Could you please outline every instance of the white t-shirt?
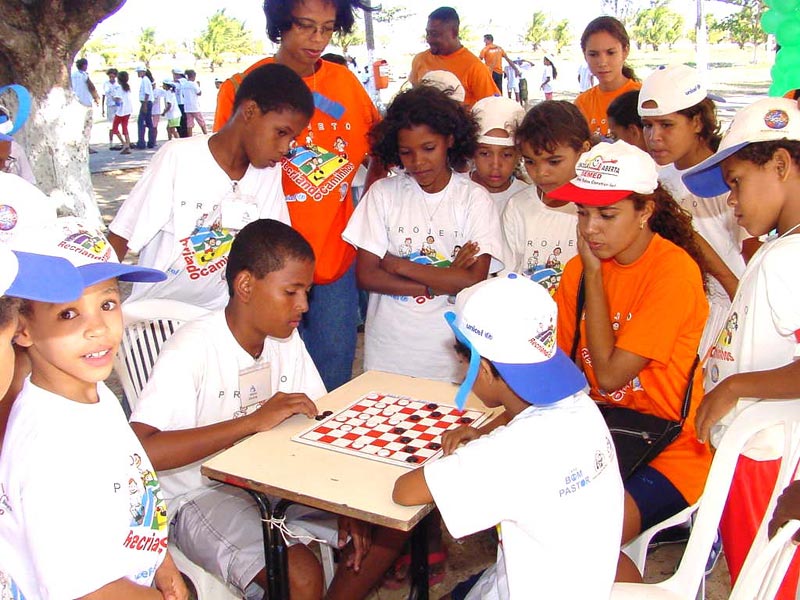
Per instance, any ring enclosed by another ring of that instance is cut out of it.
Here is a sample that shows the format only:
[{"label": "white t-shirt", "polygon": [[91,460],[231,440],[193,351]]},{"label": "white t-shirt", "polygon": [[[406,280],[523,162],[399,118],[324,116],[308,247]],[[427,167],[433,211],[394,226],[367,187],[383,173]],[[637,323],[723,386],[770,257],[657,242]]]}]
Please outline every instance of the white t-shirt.
[{"label": "white t-shirt", "polygon": [[118,82],[112,83],[108,80],[103,83],[103,94],[105,98],[107,113],[111,118],[115,114],[116,108],[114,98],[119,96],[120,86]]},{"label": "white t-shirt", "polygon": [[163,100],[166,96],[166,92],[161,88],[155,88],[153,91],[153,97],[152,114],[155,115],[160,116],[163,110]]},{"label": "white t-shirt", "polygon": [[145,101],[145,96],[147,96],[149,101],[153,101],[153,86],[151,81],[147,76],[139,77],[140,86],[139,84],[139,101],[141,102]]},{"label": "white t-shirt", "polygon": [[[685,170],[680,170],[671,164],[659,169],[659,181],[670,193],[680,206],[692,214],[694,228],[711,246],[737,278],[741,277],[745,269],[745,262],[741,253],[742,241],[749,235],[737,223],[733,212],[727,205],[728,193],[708,198],[700,198],[691,193],[683,182],[681,177]],[[715,340],[717,334],[724,325],[731,301],[726,291],[716,278],[709,277],[707,297],[709,302],[709,315],[699,347],[700,357],[704,356]]]},{"label": "white t-shirt", "polygon": [[551,65],[544,65],[543,69],[542,78],[542,84],[544,84],[541,90],[545,93],[551,93],[553,89],[552,85],[554,77],[553,68]]},{"label": "white t-shirt", "polygon": [[175,80],[175,92],[178,104],[180,105],[184,105],[183,92],[183,86],[187,81],[185,78],[181,77]]},{"label": "white t-shirt", "polygon": [[128,240],[129,249],[140,254],[138,264],[166,271],[168,277],[166,281],[154,284],[134,284],[130,300],[146,298],[170,298],[213,310],[222,308],[227,304],[228,292],[224,276],[230,248],[236,234],[244,225],[245,216],[251,221],[261,218],[271,218],[289,224],[289,216],[282,188],[280,166],[258,169],[251,165],[240,181],[232,181],[213,158],[208,146],[210,135],[169,141],[156,153],[147,169],[119,210],[108,229]]},{"label": "white t-shirt", "polygon": [[579,92],[583,92],[589,89],[595,85],[594,75],[592,73],[587,63],[584,63],[579,66],[578,73]]},{"label": "white t-shirt", "polygon": [[510,65],[506,65],[504,68],[504,74],[506,78],[507,86],[507,91],[519,91],[518,82],[518,77],[516,72],[514,68]]},{"label": "white t-shirt", "polygon": [[[426,194],[411,176],[403,174],[377,181],[359,203],[342,235],[344,240],[381,258],[388,253],[422,264],[447,267],[465,242],[474,241],[479,244],[481,253],[493,257],[490,273],[500,270],[505,251],[497,211],[486,190],[465,176],[453,173],[444,191],[434,194]],[[426,297],[394,296],[370,292],[365,328],[365,370],[378,370],[443,381],[454,381],[459,372],[458,361],[453,348],[453,334],[442,315],[453,306],[448,296]]]},{"label": "white t-shirt", "polygon": [[609,598],[616,570],[622,529],[624,494],[611,436],[594,402],[583,391],[548,406],[531,406],[515,417],[509,424],[458,449],[452,454],[424,467],[425,479],[445,524],[453,537],[459,538],[499,524],[500,541],[496,568],[474,587],[468,598],[541,599],[569,598],[574,599]]},{"label": "white t-shirt", "polygon": [[15,549],[8,570],[27,598],[71,599],[85,595],[123,577],[143,586],[150,586],[167,550],[168,518],[158,479],[139,441],[127,424],[119,401],[103,383],[97,384],[99,403],[87,404],[72,401],[38,387],[27,380],[12,409],[0,459],[0,486],[3,492],[0,507],[0,539]]},{"label": "white t-shirt", "polygon": [[508,203],[502,217],[503,231],[510,256],[507,262],[508,269],[528,276],[545,287],[553,296],[558,286],[566,263],[577,254],[577,216],[575,204],[571,202],[556,208],[549,207],[541,200],[537,187],[533,185],[514,195]]},{"label": "white t-shirt", "polygon": [[[164,431],[201,427],[244,416],[259,407],[262,399],[269,399],[275,392],[304,393],[314,401],[326,393],[323,383],[297,331],[287,339],[265,338],[261,358],[255,359],[239,345],[228,327],[224,312],[220,310],[208,316],[183,326],[165,345],[154,367],[151,377],[133,407],[131,422],[140,422]],[[195,492],[202,492],[206,486],[216,485],[201,476],[199,467],[207,458],[180,468],[162,471],[159,475],[170,510],[175,511]],[[251,390],[248,384],[252,376],[262,382],[263,388]],[[255,375],[243,375],[240,383],[240,373],[251,370]]]},{"label": "white t-shirt", "polygon": [[123,117],[132,114],[132,91],[124,91],[120,85],[116,91],[115,101],[117,98],[119,101],[116,111],[116,116]]},{"label": "white t-shirt", "polygon": [[[766,242],[751,259],[740,281],[723,329],[719,333],[705,367],[705,388],[707,392],[728,376],[739,373],[770,370],[789,364],[800,357],[800,279],[797,275],[800,258],[800,235],[796,234]],[[757,460],[770,460],[781,456],[783,448],[782,428],[764,430],[749,441],[743,454]],[[712,429],[711,442],[717,446],[724,432],[737,414],[752,403],[752,399],[744,399]]]},{"label": "white t-shirt", "polygon": [[187,80],[183,80],[182,87],[182,91],[184,103],[184,108],[185,112],[200,112],[200,106],[198,97],[200,93],[200,86],[195,82]]},{"label": "white t-shirt", "polygon": [[87,72],[78,70],[77,69],[71,72],[71,86],[79,101],[83,105],[88,107],[92,106],[93,99],[88,87],[89,76]]},{"label": "white t-shirt", "polygon": [[519,192],[529,187],[528,184],[515,177],[512,177],[511,184],[505,191],[494,193],[490,192],[490,197],[494,203],[499,215],[501,216],[510,198]]},{"label": "white t-shirt", "polygon": [[165,118],[170,119],[180,118],[181,116],[180,110],[177,104],[177,100],[176,95],[173,91],[169,90],[165,90],[164,109],[167,109],[167,105],[169,105],[169,108],[166,113]]}]

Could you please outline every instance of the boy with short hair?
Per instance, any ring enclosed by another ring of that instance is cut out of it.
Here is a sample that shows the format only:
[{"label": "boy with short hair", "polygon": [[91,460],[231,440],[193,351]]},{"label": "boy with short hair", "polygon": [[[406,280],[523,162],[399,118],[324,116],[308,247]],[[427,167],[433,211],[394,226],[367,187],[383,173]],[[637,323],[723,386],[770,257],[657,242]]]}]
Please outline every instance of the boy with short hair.
[{"label": "boy with short hair", "polygon": [[[123,330],[118,281],[158,281],[165,277],[160,271],[118,264],[103,234],[71,217],[37,231],[37,243],[68,260],[77,268],[82,295],[74,301],[57,303],[30,299],[23,303],[15,343],[27,348],[33,370],[13,405],[0,461],[0,546],[15,549],[8,555],[9,572],[24,597],[160,599],[182,600],[188,597],[186,587],[167,550],[167,527],[166,508],[156,476],[140,444],[126,423],[120,403],[102,382],[110,373]],[[72,496],[76,519],[67,518],[53,491]]]},{"label": "boy with short hair", "polygon": [[[230,297],[227,307],[182,328],[165,344],[146,387],[133,407],[131,425],[152,457],[163,482],[166,497],[174,512],[173,540],[189,558],[245,595],[266,587],[265,558],[259,512],[252,498],[241,489],[203,479],[200,472],[201,461],[253,433],[269,430],[294,414],[317,415],[313,400],[327,393],[296,328],[307,308],[314,267],[314,252],[301,234],[279,221],[262,219],[243,227],[233,244],[226,271]],[[312,532],[312,537],[324,537],[329,543],[343,547],[348,533],[353,536],[354,549],[348,548],[345,564],[352,568],[340,567],[329,591],[329,598],[357,598],[365,596],[399,552],[404,536],[379,528],[369,551],[368,532],[364,524],[340,517],[338,535],[332,514],[296,505],[287,510],[287,522],[296,533]],[[300,543],[288,548],[289,584],[291,598],[319,598],[322,594],[322,571],[311,551]]]},{"label": "boy with short hair", "polygon": [[[497,565],[485,571],[466,598],[600,598],[609,596],[614,578],[622,531],[623,489],[611,436],[597,407],[584,390],[586,382],[579,370],[556,346],[557,307],[544,288],[515,272],[476,284],[458,294],[454,312],[446,316],[457,337],[457,352],[470,357],[470,367],[461,389],[470,387],[488,408],[503,406],[507,412],[480,430],[463,427],[446,436],[443,443],[447,457],[401,476],[396,482],[393,497],[399,504],[410,505],[435,501],[452,536],[461,537],[499,524],[500,540]],[[470,442],[452,451],[460,442]]]},{"label": "boy with short hair", "polygon": [[509,199],[518,192],[526,188],[527,184],[515,177],[514,172],[520,162],[520,154],[515,144],[515,132],[525,115],[525,111],[518,103],[503,97],[487,97],[476,102],[472,110],[479,124],[478,147],[473,157],[474,169],[470,174],[471,180],[487,189],[501,215]]},{"label": "boy with short hair", "polygon": [[237,92],[234,117],[216,134],[173,141],[159,150],[110,225],[109,239],[121,260],[129,248],[140,253],[139,264],[164,270],[169,277],[164,283],[153,286],[134,285],[130,299],[170,298],[214,310],[224,308],[227,297],[224,271],[232,241],[240,229],[257,218],[273,218],[289,223],[289,216],[281,183],[280,163],[295,136],[305,128],[314,110],[312,94],[297,74],[284,65],[270,64],[254,70],[244,79]]},{"label": "boy with short hair", "polygon": [[[774,399],[800,399],[800,307],[800,280],[797,276],[797,265],[800,260],[800,165],[800,113],[796,101],[783,98],[763,98],[738,112],[715,154],[685,173],[682,179],[691,192],[701,197],[711,197],[731,191],[727,201],[738,221],[752,236],[771,235],[750,260],[740,280],[723,329],[711,348],[706,366],[705,395],[696,415],[698,438],[716,445],[734,417],[754,401]],[[783,445],[782,432],[769,429],[760,433],[749,442],[739,459],[720,526],[725,553],[733,582],[738,575],[764,516],[778,472]],[[794,598],[800,567],[800,559],[795,558],[777,598]]]}]

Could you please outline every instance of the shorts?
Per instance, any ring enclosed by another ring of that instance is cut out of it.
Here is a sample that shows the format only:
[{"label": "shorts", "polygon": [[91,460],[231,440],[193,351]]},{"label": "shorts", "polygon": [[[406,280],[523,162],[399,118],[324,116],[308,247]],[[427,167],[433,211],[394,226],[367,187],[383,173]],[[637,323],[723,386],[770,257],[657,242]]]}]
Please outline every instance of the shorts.
[{"label": "shorts", "polygon": [[115,115],[112,127],[112,133],[119,134],[119,129],[121,125],[122,134],[127,137],[128,133],[128,122],[130,114],[126,115]]},{"label": "shorts", "polygon": [[204,127],[206,126],[204,118],[202,112],[186,112],[186,127],[193,127],[196,121],[200,126]]},{"label": "shorts", "polygon": [[[180,506],[171,520],[169,538],[189,559],[235,588],[243,595],[254,578],[265,566],[264,545],[260,513],[254,499],[245,491],[236,487],[220,484],[201,492]],[[337,517],[329,513],[300,505],[291,505],[286,513],[286,522],[294,534],[321,539],[334,546],[338,539]],[[291,546],[304,540],[288,538],[287,545]],[[270,498],[271,503],[277,502],[277,498]]]},{"label": "shorts", "polygon": [[648,464],[636,470],[624,484],[625,491],[631,495],[640,511],[641,517],[641,526],[640,531],[644,531],[656,524],[676,514],[689,506],[683,496],[665,476]]},{"label": "shorts", "polygon": [[180,127],[181,117],[176,117],[178,118],[174,118],[168,119],[167,124],[168,127],[176,127],[174,128]]}]

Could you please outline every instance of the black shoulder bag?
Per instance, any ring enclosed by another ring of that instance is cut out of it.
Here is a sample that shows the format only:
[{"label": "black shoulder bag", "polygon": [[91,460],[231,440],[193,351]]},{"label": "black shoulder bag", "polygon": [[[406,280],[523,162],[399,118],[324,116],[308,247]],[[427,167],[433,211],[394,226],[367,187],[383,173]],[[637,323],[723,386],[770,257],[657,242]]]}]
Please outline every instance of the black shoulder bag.
[{"label": "black shoulder bag", "polygon": [[[616,450],[620,472],[623,480],[627,479],[640,467],[650,462],[680,435],[684,422],[688,415],[693,387],[694,374],[700,358],[696,356],[690,370],[679,422],[639,412],[631,409],[608,404],[599,404],[598,406],[612,435]],[[580,338],[580,326],[585,300],[585,287],[583,275],[581,275],[577,299],[576,324],[571,356],[575,362]]]}]

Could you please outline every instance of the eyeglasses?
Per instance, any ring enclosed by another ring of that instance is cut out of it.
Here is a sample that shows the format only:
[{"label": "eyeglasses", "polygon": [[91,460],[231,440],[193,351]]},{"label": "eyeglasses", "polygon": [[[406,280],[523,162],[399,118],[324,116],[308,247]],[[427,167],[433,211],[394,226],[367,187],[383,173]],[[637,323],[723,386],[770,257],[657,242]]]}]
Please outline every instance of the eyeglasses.
[{"label": "eyeglasses", "polygon": [[16,158],[12,156],[9,156],[0,163],[0,171],[7,173],[19,175],[19,169],[18,162]]},{"label": "eyeglasses", "polygon": [[331,37],[336,28],[332,25],[319,25],[312,21],[292,17],[291,22],[300,34],[306,37],[310,37],[318,32],[323,37]]}]

